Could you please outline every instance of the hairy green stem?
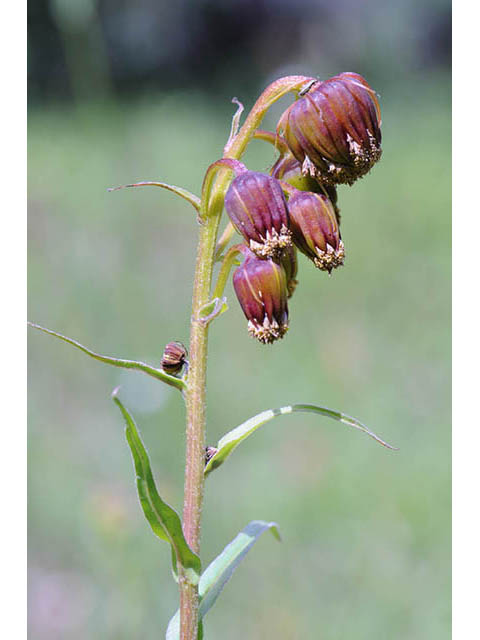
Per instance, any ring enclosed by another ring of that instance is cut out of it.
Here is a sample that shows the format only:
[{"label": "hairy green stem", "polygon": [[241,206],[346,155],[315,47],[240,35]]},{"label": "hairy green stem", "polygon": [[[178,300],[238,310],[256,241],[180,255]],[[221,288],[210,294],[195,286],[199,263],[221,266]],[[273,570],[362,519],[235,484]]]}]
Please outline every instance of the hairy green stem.
[{"label": "hairy green stem", "polygon": [[[200,226],[200,231],[193,293],[189,361],[189,386],[186,395],[187,419],[186,444],[186,459],[184,493],[183,528],[185,537],[192,550],[198,554],[200,546],[200,530],[204,485],[206,405],[205,401],[208,330],[209,326],[201,321],[201,309],[209,300],[217,232],[220,216],[210,216],[204,224]],[[181,636],[182,640],[193,640],[197,639],[198,619],[198,587],[189,583],[180,571],[180,604]]]},{"label": "hairy green stem", "polygon": [[[198,554],[200,550],[200,530],[204,488],[206,406],[206,375],[208,332],[209,326],[201,321],[201,309],[209,301],[217,235],[225,193],[231,173],[231,169],[220,168],[212,189],[214,173],[208,172],[204,185],[200,210],[200,229],[193,292],[190,341],[188,387],[186,394],[187,421],[186,436],[186,459],[184,493],[183,528],[185,537],[192,550]],[[228,140],[224,157],[239,159],[266,112],[272,104],[290,91],[297,91],[310,79],[303,76],[290,76],[273,82],[260,96],[237,135]],[[198,629],[198,587],[191,584],[180,566],[179,576],[180,592],[180,640],[196,640]]]}]

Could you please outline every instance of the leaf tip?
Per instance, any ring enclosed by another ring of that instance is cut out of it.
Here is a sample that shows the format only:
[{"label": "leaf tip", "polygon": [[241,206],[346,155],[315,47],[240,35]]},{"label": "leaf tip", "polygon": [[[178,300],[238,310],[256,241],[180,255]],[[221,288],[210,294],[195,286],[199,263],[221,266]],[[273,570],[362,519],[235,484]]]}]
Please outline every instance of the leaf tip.
[{"label": "leaf tip", "polygon": [[107,192],[112,192],[123,189],[133,185],[128,184],[126,185],[120,185],[115,187],[111,187],[107,188]]},{"label": "leaf tip", "polygon": [[116,387],[115,387],[112,392],[111,395],[112,400],[116,403],[119,404],[118,393],[121,387],[120,385]]},{"label": "leaf tip", "polygon": [[269,522],[270,530],[272,534],[278,542],[282,542],[282,538],[278,524],[274,522],[271,522],[270,524]]}]

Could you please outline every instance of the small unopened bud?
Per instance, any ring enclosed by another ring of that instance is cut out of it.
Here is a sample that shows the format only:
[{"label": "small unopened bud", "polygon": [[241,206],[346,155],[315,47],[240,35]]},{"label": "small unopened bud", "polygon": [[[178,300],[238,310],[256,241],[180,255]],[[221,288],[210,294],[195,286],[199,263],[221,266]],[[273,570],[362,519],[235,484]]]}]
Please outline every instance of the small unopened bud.
[{"label": "small unopened bud", "polygon": [[344,261],[345,252],[334,207],[328,197],[324,195],[298,191],[289,198],[289,208],[293,238],[295,244],[299,250],[312,259],[317,268],[331,272],[332,269],[342,265]]},{"label": "small unopened bud", "polygon": [[262,343],[267,344],[283,337],[288,329],[287,283],[285,269],[280,265],[269,259],[264,260],[257,257],[245,247],[245,260],[235,271],[233,277],[233,283],[236,294],[243,311],[248,321],[248,332]]},{"label": "small unopened bud", "polygon": [[362,76],[354,73],[343,73],[325,81],[316,83],[306,94],[289,107],[280,120],[278,130],[283,129],[286,142],[292,153],[302,165],[303,174],[308,174],[325,184],[350,184],[367,173],[381,156],[380,108],[376,95]]},{"label": "small unopened bud", "polygon": [[174,375],[178,374],[186,363],[187,350],[183,344],[179,342],[170,342],[165,347],[161,362],[161,366],[164,371],[169,374]]},{"label": "small unopened bud", "polygon": [[218,453],[218,448],[211,446],[207,446],[205,449],[205,465],[209,462],[212,457]]},{"label": "small unopened bud", "polygon": [[298,284],[298,280],[296,278],[298,267],[297,252],[296,248],[292,245],[285,252],[280,261],[280,263],[284,268],[286,276],[288,299],[292,296]]},{"label": "small unopened bud", "polygon": [[252,171],[246,171],[241,173],[232,181],[225,197],[225,208],[233,224],[239,233],[243,235],[251,250],[261,258],[279,258],[287,247],[291,244],[291,234],[289,228],[289,220],[286,202],[282,189],[277,180],[267,175]]}]

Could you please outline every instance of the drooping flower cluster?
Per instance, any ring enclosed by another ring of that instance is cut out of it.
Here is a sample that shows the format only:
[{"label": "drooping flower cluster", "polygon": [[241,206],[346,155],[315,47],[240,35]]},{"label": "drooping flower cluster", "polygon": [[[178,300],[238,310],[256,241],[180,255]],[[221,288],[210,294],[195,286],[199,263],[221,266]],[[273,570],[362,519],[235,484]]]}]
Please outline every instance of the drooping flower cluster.
[{"label": "drooping flower cluster", "polygon": [[243,236],[246,244],[239,247],[245,261],[234,271],[233,280],[235,292],[248,322],[248,332],[262,343],[271,343],[284,336],[288,329],[288,300],[294,292],[297,282],[297,249],[311,260],[317,268],[329,273],[344,263],[345,250],[340,231],[340,217],[337,201],[336,185],[353,183],[369,171],[381,155],[380,109],[375,93],[359,74],[344,73],[324,81],[312,80],[304,92],[284,113],[278,123],[276,139],[281,154],[268,175],[250,170],[237,162],[236,173],[225,196],[225,208],[235,229]]}]

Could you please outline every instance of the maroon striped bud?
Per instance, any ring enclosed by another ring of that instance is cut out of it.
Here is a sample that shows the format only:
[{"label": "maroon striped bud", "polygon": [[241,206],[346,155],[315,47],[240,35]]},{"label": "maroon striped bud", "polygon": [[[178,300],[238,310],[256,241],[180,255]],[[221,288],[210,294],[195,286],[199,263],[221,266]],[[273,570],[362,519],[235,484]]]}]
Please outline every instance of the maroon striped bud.
[{"label": "maroon striped bud", "polygon": [[267,344],[283,337],[288,329],[287,281],[284,267],[269,259],[261,260],[245,247],[245,260],[235,271],[233,277],[233,283],[236,294],[243,311],[248,321],[248,332],[262,343]]},{"label": "maroon striped bud", "polygon": [[237,230],[245,239],[251,250],[258,256],[264,258],[279,258],[284,251],[291,243],[288,211],[284,194],[277,180],[261,173],[247,170],[241,173],[232,181],[225,197],[225,208],[233,224]]},{"label": "maroon striped bud", "polygon": [[289,198],[289,208],[293,240],[298,249],[311,259],[317,268],[330,272],[334,268],[343,265],[345,253],[334,206],[326,195],[298,191]]},{"label": "maroon striped bud", "polygon": [[179,342],[170,342],[165,347],[161,362],[161,366],[164,371],[172,375],[178,374],[182,369],[186,362],[187,351],[184,345]]},{"label": "maroon striped bud", "polygon": [[316,83],[312,87],[306,94],[289,107],[280,120],[278,129],[284,129],[284,137],[292,153],[301,164],[303,173],[311,175],[324,184],[350,184],[367,173],[381,156],[381,117],[379,104],[375,93],[362,76],[354,73],[343,73],[325,81]]}]

